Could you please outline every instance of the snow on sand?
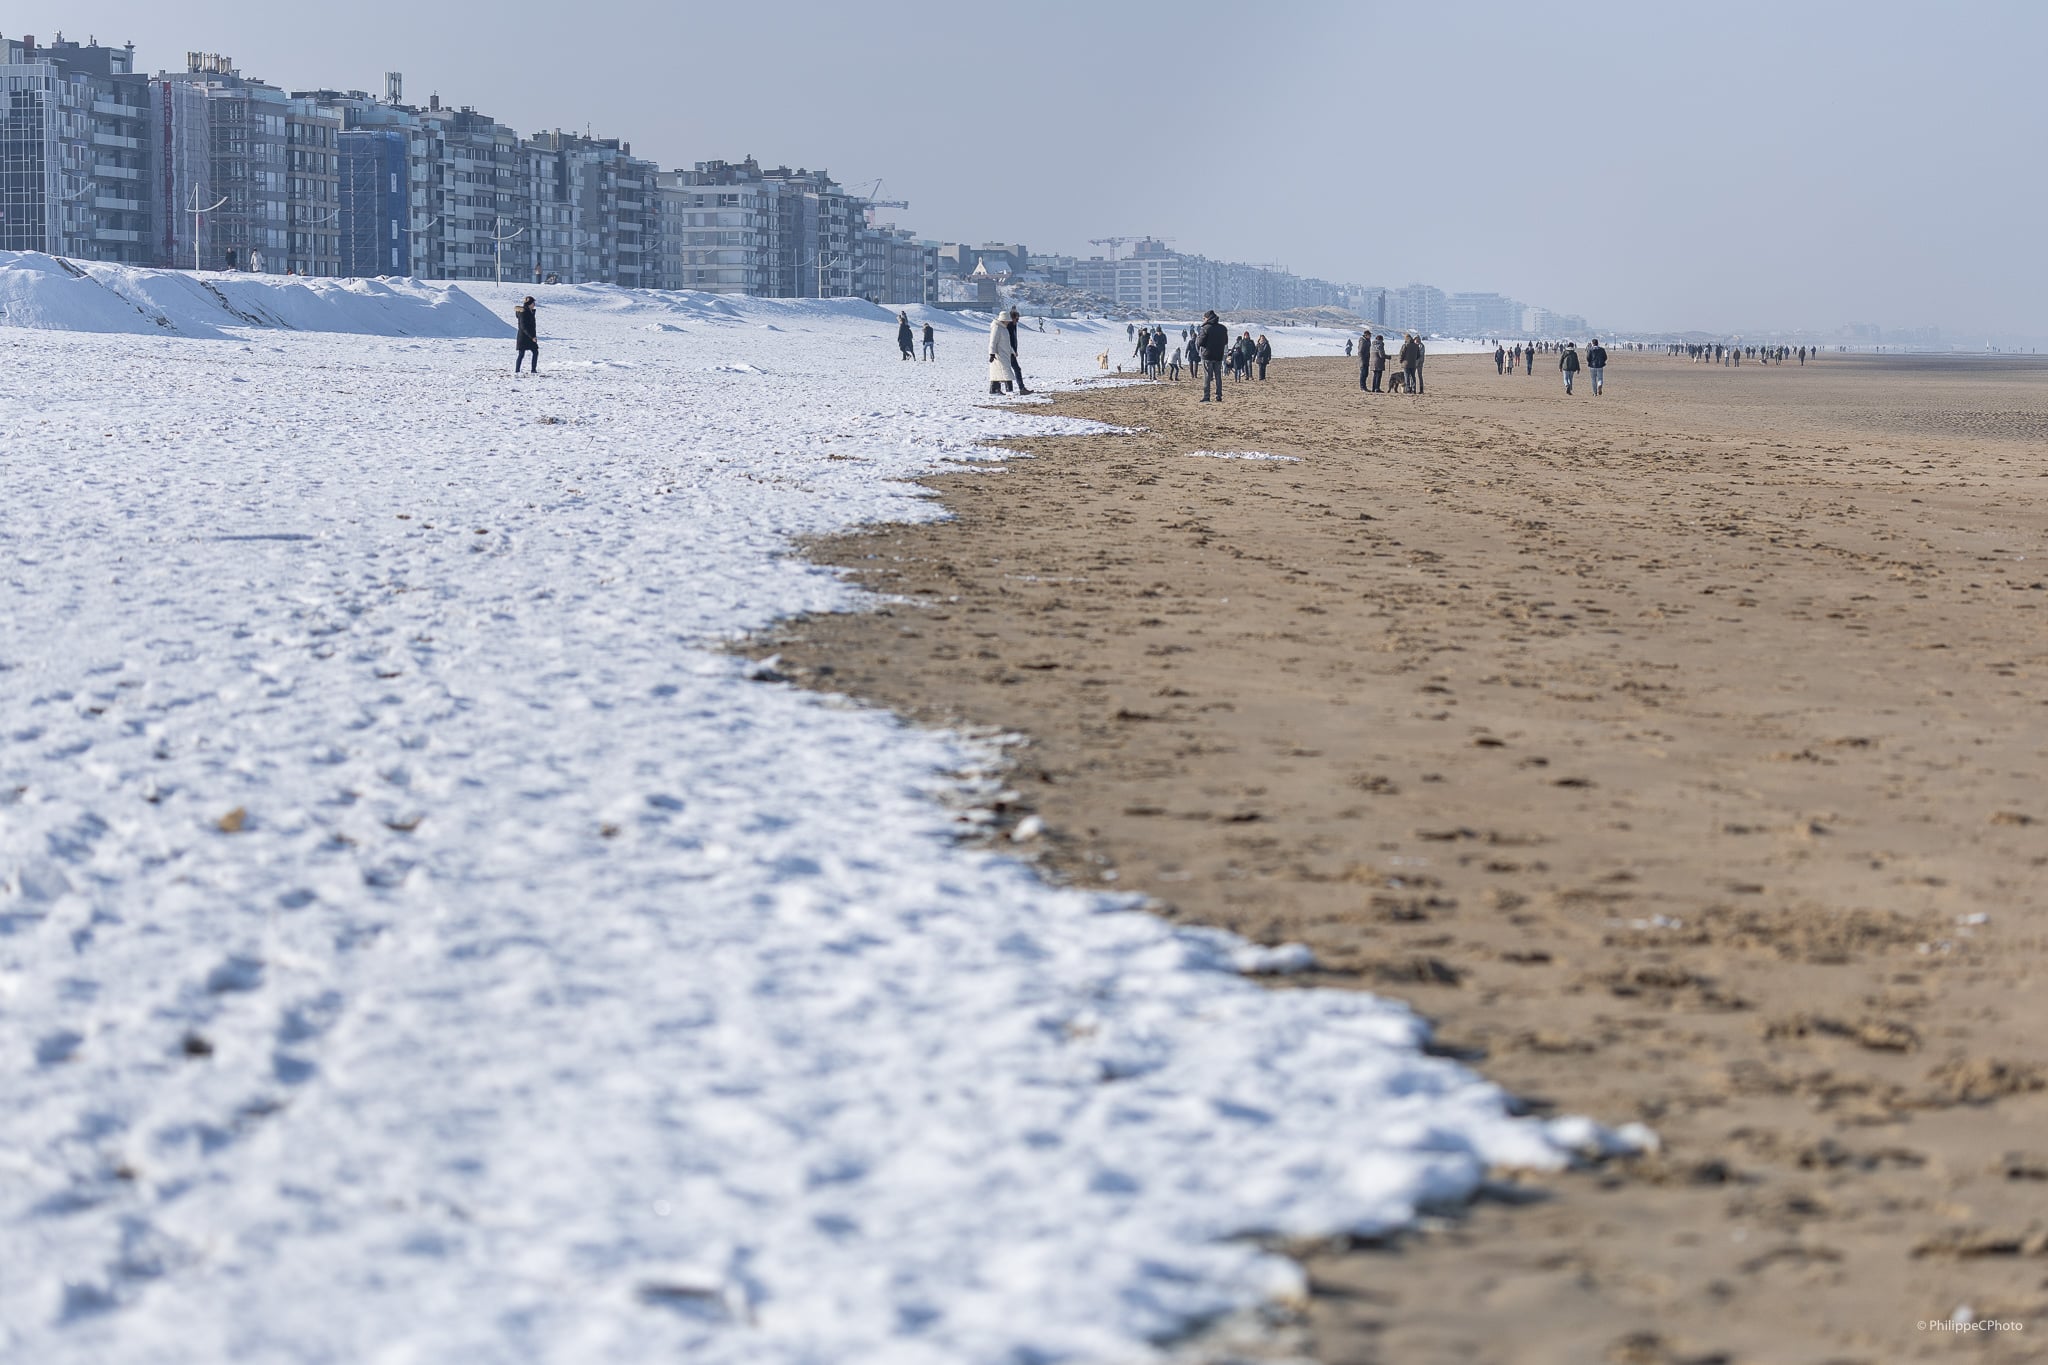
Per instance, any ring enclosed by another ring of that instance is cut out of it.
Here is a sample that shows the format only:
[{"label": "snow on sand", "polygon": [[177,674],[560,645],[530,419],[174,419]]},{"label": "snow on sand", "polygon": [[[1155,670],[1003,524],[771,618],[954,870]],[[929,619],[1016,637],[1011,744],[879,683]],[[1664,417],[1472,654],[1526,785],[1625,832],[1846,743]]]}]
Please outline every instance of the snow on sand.
[{"label": "snow on sand", "polygon": [[[871,712],[756,683],[711,643],[784,613],[854,605],[850,590],[787,552],[793,535],[935,511],[904,478],[1047,419],[979,408],[986,320],[939,318],[939,365],[898,362],[891,314],[864,305],[655,297],[599,287],[540,288],[544,376],[514,381],[502,320],[524,288],[324,285],[350,334],[244,327],[176,278],[94,268],[109,298],[149,301],[168,322],[133,327],[74,277],[27,283],[0,269],[10,319],[78,330],[0,330],[12,392],[0,479],[0,1359],[58,1361],[925,1361],[1135,1359],[1201,1319],[1299,1290],[1299,1271],[1255,1245],[1257,1234],[1383,1229],[1472,1189],[1487,1164],[1557,1165],[1588,1128],[1511,1119],[1491,1086],[1416,1049],[1423,1029],[1404,1009],[1357,994],[1266,990],[1237,974],[1235,940],[1175,929],[1109,898],[1043,887],[1021,865],[958,845],[934,790],[988,754]],[[1025,338],[1026,373],[1047,385],[1091,371],[1101,331]],[[248,314],[287,322],[308,286],[240,279],[231,298]]]}]

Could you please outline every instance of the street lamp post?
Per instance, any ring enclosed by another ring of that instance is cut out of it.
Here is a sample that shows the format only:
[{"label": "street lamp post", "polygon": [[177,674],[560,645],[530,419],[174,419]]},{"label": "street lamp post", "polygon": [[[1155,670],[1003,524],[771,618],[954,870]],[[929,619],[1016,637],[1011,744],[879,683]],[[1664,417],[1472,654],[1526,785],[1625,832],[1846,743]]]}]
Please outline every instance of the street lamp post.
[{"label": "street lamp post", "polygon": [[494,217],[494,263],[496,282],[502,286],[502,247],[507,242],[515,240],[526,232],[526,228],[522,227],[510,235],[500,235],[499,230],[502,226],[502,217]]},{"label": "street lamp post", "polygon": [[206,213],[214,211],[227,202],[228,196],[223,196],[212,204],[203,209],[198,206],[198,194],[195,188],[191,201],[191,211],[194,217],[194,268],[196,273],[202,269],[201,256],[202,216]]},{"label": "street lamp post", "polygon": [[[408,263],[412,269],[414,278],[426,278],[421,271],[420,248],[424,245],[423,241],[408,240],[408,253],[411,258]],[[408,225],[408,233],[409,239],[416,237],[423,239],[425,233],[441,221],[443,216],[437,214],[418,226]]]},{"label": "street lamp post", "polygon": [[[337,219],[341,208],[337,207],[318,219],[303,220],[297,225],[302,229],[308,229],[326,224]],[[316,254],[312,239],[312,234],[309,232],[305,233],[307,250],[312,254]],[[290,259],[288,248],[288,264]]]}]

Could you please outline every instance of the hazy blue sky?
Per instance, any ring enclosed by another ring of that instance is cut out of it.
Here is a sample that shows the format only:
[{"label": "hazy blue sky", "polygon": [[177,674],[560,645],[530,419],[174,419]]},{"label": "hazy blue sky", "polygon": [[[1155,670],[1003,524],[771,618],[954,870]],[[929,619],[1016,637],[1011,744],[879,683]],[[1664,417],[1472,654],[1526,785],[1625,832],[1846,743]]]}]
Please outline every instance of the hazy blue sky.
[{"label": "hazy blue sky", "polygon": [[1019,240],[1036,250],[1090,251],[1088,238],[1154,232],[1211,257],[1264,261],[1342,281],[1491,289],[1616,326],[1736,328],[1937,323],[1958,336],[2048,333],[2048,94],[2042,90],[2048,3],[1746,1],[1428,4],[1265,0],[1074,3],[664,3],[660,0],[454,4],[369,0],[305,10],[211,0],[38,0],[9,8],[7,33],[137,42],[140,66],[181,69],[187,48],[231,54],[245,73],[285,86],[381,89],[383,70],[403,70],[408,98],[470,104],[526,131],[588,126],[668,165],[742,156],[827,168],[846,184],[883,177],[887,194],[913,204],[898,220],[926,237]]}]

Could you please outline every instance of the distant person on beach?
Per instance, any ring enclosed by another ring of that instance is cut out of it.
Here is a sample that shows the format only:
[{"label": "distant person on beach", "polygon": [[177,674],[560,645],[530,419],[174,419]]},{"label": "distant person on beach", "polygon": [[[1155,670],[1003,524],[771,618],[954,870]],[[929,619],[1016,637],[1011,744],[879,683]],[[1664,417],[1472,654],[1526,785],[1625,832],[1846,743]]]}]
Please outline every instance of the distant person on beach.
[{"label": "distant person on beach", "polygon": [[531,356],[531,373],[538,375],[539,349],[537,339],[537,316],[534,296],[526,296],[521,305],[515,308],[516,339],[515,344],[515,374],[520,373],[522,364]]},{"label": "distant person on beach", "polygon": [[1193,329],[1189,329],[1185,345],[1185,357],[1190,379],[1194,379],[1201,371],[1201,350],[1197,332]]},{"label": "distant person on beach", "polygon": [[1497,374],[1505,374],[1507,354],[1503,343],[1497,342],[1494,358],[1496,362]]},{"label": "distant person on beach", "polygon": [[935,333],[933,324],[927,320],[922,329],[922,341],[923,357],[925,361],[935,361]]},{"label": "distant person on beach", "polygon": [[1581,361],[1573,342],[1567,341],[1560,356],[1559,367],[1563,376],[1564,390],[1568,396],[1572,395],[1575,378],[1581,366]]},{"label": "distant person on beach", "polygon": [[1027,394],[1031,392],[1025,384],[1017,358],[1016,328],[1017,314],[1013,307],[1007,315],[999,311],[991,327],[989,361],[990,394],[999,394],[1008,390],[1014,383],[1016,393]]},{"label": "distant person on beach", "polygon": [[1371,388],[1374,393],[1383,392],[1383,378],[1388,362],[1386,348],[1385,333],[1372,336],[1372,381]]},{"label": "distant person on beach", "polygon": [[1347,337],[1344,354],[1348,358],[1352,356],[1354,352],[1354,343],[1351,339]]},{"label": "distant person on beach", "polygon": [[[1357,347],[1357,357],[1359,361],[1358,385],[1361,391],[1368,391],[1371,387],[1370,383],[1372,362],[1372,334],[1368,328],[1360,338]],[[1347,342],[1347,356],[1352,353],[1351,344]]]},{"label": "distant person on beach", "polygon": [[1586,353],[1585,358],[1593,395],[1600,396],[1604,390],[1604,370],[1607,359],[1607,352],[1597,337],[1594,337]]},{"label": "distant person on beach", "polygon": [[1272,359],[1272,348],[1268,339],[1263,333],[1257,339],[1254,355],[1258,370],[1258,379],[1263,382],[1266,378],[1266,370]]},{"label": "distant person on beach", "polygon": [[1414,369],[1412,380],[1412,392],[1418,394],[1424,392],[1424,379],[1423,372],[1426,360],[1426,345],[1421,335],[1417,334],[1415,339],[1416,351]]},{"label": "distant person on beach", "polygon": [[1224,398],[1223,367],[1225,354],[1230,344],[1228,329],[1220,321],[1215,310],[1207,310],[1195,341],[1202,358],[1203,378],[1203,403],[1211,401],[1210,394],[1213,386],[1215,401],[1222,402]]},{"label": "distant person on beach", "polygon": [[913,330],[906,311],[899,311],[899,324],[897,336],[901,360],[915,361],[915,340]]}]

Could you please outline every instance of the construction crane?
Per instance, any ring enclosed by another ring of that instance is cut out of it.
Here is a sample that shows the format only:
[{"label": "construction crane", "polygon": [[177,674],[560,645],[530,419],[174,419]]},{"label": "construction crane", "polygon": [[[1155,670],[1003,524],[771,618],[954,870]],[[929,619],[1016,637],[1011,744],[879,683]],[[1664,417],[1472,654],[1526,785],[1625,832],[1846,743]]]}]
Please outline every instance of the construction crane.
[{"label": "construction crane", "polygon": [[1177,239],[1170,237],[1161,237],[1150,235],[1117,236],[1101,239],[1090,239],[1091,245],[1107,245],[1112,248],[1111,259],[1117,259],[1117,254],[1125,243],[1146,241],[1171,242]]},{"label": "construction crane", "polygon": [[877,197],[884,182],[879,178],[871,182],[867,182],[867,192],[863,194],[856,192],[855,197],[863,202],[869,225],[872,226],[874,210],[882,208],[909,209],[910,205],[908,201],[898,200],[884,200]]}]

